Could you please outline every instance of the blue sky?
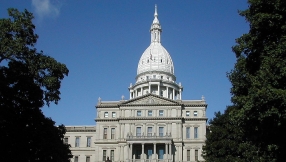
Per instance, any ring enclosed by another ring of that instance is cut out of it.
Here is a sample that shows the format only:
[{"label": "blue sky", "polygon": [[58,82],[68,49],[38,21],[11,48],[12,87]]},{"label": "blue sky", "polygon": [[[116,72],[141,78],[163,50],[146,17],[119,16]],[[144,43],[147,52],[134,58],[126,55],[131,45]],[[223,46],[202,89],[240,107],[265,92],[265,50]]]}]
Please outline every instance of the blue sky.
[{"label": "blue sky", "polygon": [[12,7],[21,11],[25,8],[34,13],[35,18],[36,32],[39,36],[37,44],[37,49],[54,58],[60,62],[66,64],[70,71],[69,76],[63,80],[61,90],[61,99],[58,105],[53,104],[49,107],[44,107],[43,111],[45,115],[52,118],[57,124],[72,125],[94,125],[96,114],[95,106],[99,97],[104,101],[113,100],[120,100],[122,95],[129,99],[128,85],[134,83],[137,70],[137,65],[141,55],[150,43],[150,35],[149,30],[154,16],[154,5],[157,4],[159,19],[163,30],[161,38],[162,45],[167,49],[173,59],[177,81],[182,83],[184,90],[181,98],[186,100],[195,99],[200,99],[203,94],[208,104],[207,116],[213,119],[215,111],[223,111],[230,103],[230,91],[231,85],[226,75],[233,67],[236,60],[231,48],[235,43],[235,39],[248,32],[249,27],[244,18],[238,15],[238,10],[247,9],[247,2],[242,0],[187,0],[183,1],[163,0],[121,0],[94,0],[90,1],[66,0],[0,0],[0,18],[7,18],[7,8]]}]

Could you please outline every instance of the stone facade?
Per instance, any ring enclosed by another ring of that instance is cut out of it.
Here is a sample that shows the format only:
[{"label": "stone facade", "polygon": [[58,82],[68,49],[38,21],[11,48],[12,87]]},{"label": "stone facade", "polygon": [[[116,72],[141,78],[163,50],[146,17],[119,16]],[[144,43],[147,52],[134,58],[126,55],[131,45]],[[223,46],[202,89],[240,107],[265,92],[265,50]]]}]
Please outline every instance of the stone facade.
[{"label": "stone facade", "polygon": [[206,139],[206,111],[207,105],[203,96],[201,100],[182,100],[182,95],[183,87],[181,83],[177,84],[175,75],[173,62],[170,55],[165,48],[161,45],[160,38],[162,30],[158,19],[157,8],[155,7],[154,19],[150,29],[151,35],[151,44],[144,52],[139,60],[136,79],[136,83],[129,86],[130,100],[125,100],[123,96],[121,101],[103,101],[99,98],[96,108],[97,109],[96,126],[76,127],[68,126],[65,140],[71,145],[71,149],[74,157],[71,161],[80,162],[100,162],[104,161],[108,158],[115,162],[129,162],[134,161],[143,162],[174,162],[197,161],[203,161],[201,154],[203,145]]}]

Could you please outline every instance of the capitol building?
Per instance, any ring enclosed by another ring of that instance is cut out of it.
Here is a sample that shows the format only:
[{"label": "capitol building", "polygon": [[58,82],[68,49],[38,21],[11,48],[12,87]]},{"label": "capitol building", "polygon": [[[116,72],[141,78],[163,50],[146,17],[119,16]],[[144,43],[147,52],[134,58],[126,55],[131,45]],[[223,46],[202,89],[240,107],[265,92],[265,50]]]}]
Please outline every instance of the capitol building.
[{"label": "capitol building", "polygon": [[207,120],[206,113],[207,105],[203,96],[200,100],[182,100],[183,85],[176,82],[174,65],[171,56],[161,43],[162,28],[158,18],[157,8],[155,7],[154,19],[151,25],[150,31],[151,35],[151,43],[143,53],[138,63],[136,81],[128,87],[130,95],[128,100],[123,98],[118,101],[104,101],[99,98],[96,107],[97,113],[95,126],[66,126],[67,131],[65,135],[64,142],[70,144],[73,157],[70,161],[77,162],[103,162],[108,158],[114,162],[187,162],[204,161],[202,155],[202,148],[206,139],[206,124]]}]

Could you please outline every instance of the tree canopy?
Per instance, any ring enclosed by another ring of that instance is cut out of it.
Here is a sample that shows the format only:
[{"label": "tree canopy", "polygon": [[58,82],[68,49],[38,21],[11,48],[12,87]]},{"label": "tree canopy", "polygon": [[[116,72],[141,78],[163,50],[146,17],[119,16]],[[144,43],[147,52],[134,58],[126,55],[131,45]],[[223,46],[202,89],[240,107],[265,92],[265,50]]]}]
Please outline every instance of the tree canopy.
[{"label": "tree canopy", "polygon": [[58,62],[53,58],[44,54],[43,51],[38,51],[35,47],[38,37],[38,35],[34,33],[35,27],[32,22],[33,14],[27,11],[20,12],[16,9],[8,9],[9,18],[4,18],[0,19],[0,106],[0,123],[1,151],[2,155],[0,157],[1,161],[68,161],[71,156],[69,145],[63,144],[63,138],[65,133],[65,129],[63,125],[56,127],[54,121],[44,116],[41,109],[45,104],[48,105],[53,101],[56,105],[60,99],[60,92],[61,80],[68,75],[68,68],[63,64]]},{"label": "tree canopy", "polygon": [[[241,131],[242,143],[249,144],[253,147],[246,147],[243,152],[250,152],[250,154],[245,154],[240,158],[249,161],[264,161],[266,162],[285,161],[286,142],[284,138],[286,135],[286,70],[286,0],[280,0],[272,1],[264,0],[248,0],[249,8],[238,13],[244,17],[249,24],[249,32],[236,39],[236,45],[232,48],[236,56],[237,60],[233,70],[227,75],[232,84],[231,92],[232,96],[231,100],[234,108],[228,112],[228,122],[233,121],[236,123],[236,128]],[[235,141],[240,142],[240,135]],[[221,138],[216,142],[223,142]],[[214,127],[218,124],[213,121]],[[219,115],[214,118],[221,118]],[[213,132],[211,136],[216,136]],[[229,155],[226,152],[225,156]]]}]

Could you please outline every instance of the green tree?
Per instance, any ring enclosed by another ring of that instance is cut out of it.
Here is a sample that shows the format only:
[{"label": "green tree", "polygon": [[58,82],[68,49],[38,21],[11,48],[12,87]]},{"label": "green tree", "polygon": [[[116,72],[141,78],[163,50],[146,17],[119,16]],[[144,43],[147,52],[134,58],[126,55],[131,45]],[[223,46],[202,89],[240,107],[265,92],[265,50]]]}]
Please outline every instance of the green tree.
[{"label": "green tree", "polygon": [[[227,75],[232,84],[231,92],[232,96],[231,100],[233,104],[231,110],[227,110],[228,117],[216,116],[214,120],[225,120],[225,123],[236,123],[225,130],[234,136],[233,140],[239,143],[236,147],[241,155],[239,159],[243,161],[266,162],[276,162],[285,161],[286,157],[286,140],[284,140],[286,133],[286,40],[286,0],[280,0],[270,1],[268,0],[248,0],[249,8],[238,13],[243,16],[250,25],[250,29],[248,33],[243,35],[236,40],[237,45],[233,46],[233,50],[236,55],[237,61],[233,70]],[[225,129],[222,123],[212,122],[211,128],[214,128],[205,146],[205,158],[208,159],[212,154],[208,153],[211,149],[215,154],[214,148],[220,149],[216,152],[227,150],[229,148],[224,139],[229,137],[224,137],[225,133],[219,134],[212,134],[215,130],[217,133],[216,127]],[[215,147],[214,143],[221,143],[221,148]],[[233,154],[233,152],[223,154],[226,157]],[[239,132],[232,132],[235,127]]]},{"label": "green tree", "polygon": [[248,0],[249,8],[240,12],[240,15],[245,17],[246,21],[250,23],[250,31],[236,40],[237,44],[233,49],[237,58],[237,62],[234,68],[229,74],[229,78],[232,84],[231,92],[232,94],[232,102],[236,108],[232,113],[233,119],[237,121],[239,126],[242,128],[244,135],[248,141],[256,147],[257,156],[260,156],[259,161],[285,161],[286,157],[286,140],[284,140],[286,133],[286,44],[286,0],[280,0],[270,1],[266,0]]},{"label": "green tree", "polygon": [[56,128],[55,122],[43,115],[41,109],[45,104],[48,105],[53,101],[56,105],[60,99],[60,90],[61,80],[68,75],[68,70],[65,65],[58,62],[51,57],[44,55],[42,51],[38,52],[35,46],[38,36],[34,31],[35,27],[32,22],[33,16],[29,11],[20,12],[16,9],[8,9],[9,18],[0,19],[0,110],[0,123],[1,151],[0,161],[55,161],[68,162],[71,155],[69,145],[63,144],[63,139],[65,132],[65,127],[62,125]]}]

